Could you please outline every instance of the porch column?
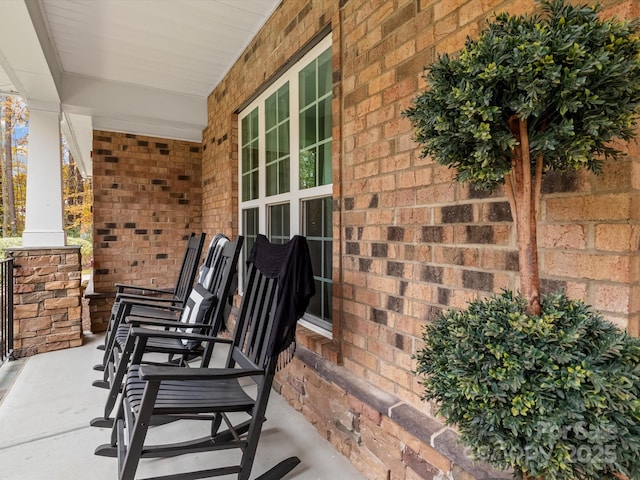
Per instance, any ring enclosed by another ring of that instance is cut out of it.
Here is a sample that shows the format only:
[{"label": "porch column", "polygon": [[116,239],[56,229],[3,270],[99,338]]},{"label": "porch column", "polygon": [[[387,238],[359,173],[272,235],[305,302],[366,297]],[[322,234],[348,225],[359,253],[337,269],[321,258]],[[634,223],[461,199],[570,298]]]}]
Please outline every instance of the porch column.
[{"label": "porch column", "polygon": [[62,168],[61,151],[60,105],[45,104],[28,100],[29,114],[29,150],[26,185],[26,204],[25,227],[22,237],[24,247],[53,247],[64,246],[66,242],[66,236],[63,227]]}]

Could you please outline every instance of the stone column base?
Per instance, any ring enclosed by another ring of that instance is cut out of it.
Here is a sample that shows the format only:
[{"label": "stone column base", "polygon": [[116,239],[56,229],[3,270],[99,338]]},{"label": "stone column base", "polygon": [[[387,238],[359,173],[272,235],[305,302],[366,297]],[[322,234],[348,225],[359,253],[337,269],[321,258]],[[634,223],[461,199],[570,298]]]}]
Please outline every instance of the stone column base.
[{"label": "stone column base", "polygon": [[81,264],[80,246],[67,246],[65,247],[8,248],[6,253],[14,258],[16,267],[14,273],[14,353],[17,358],[44,352],[73,347],[82,345]]}]

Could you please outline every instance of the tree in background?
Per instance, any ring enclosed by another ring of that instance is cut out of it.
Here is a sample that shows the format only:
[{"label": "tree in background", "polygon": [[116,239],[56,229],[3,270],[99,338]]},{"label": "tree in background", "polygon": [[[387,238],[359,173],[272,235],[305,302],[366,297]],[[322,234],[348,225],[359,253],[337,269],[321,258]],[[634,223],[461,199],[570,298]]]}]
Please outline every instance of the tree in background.
[{"label": "tree in background", "polygon": [[62,172],[65,227],[68,234],[73,237],[79,237],[84,238],[91,234],[92,220],[92,190],[91,181],[82,177],[81,173],[77,167],[72,155],[66,146],[66,142],[63,140],[63,168]]},{"label": "tree in background", "polygon": [[17,214],[18,208],[16,201],[15,167],[19,164],[20,153],[24,154],[24,150],[26,146],[26,135],[22,134],[28,121],[26,106],[23,100],[15,97],[0,97],[0,116],[2,123],[2,212],[3,220],[2,227],[4,236],[15,236],[21,231]]},{"label": "tree in background", "polygon": [[[28,152],[28,108],[24,100],[18,97],[0,97],[0,117],[2,124],[0,131],[0,152],[2,196],[0,207],[0,213],[3,219],[1,237],[19,237],[24,231],[26,207],[26,187]],[[85,237],[90,235],[92,220],[92,194],[91,181],[82,177],[68,148],[66,141],[62,138],[61,147],[62,163],[64,215],[65,229],[71,237]]]}]

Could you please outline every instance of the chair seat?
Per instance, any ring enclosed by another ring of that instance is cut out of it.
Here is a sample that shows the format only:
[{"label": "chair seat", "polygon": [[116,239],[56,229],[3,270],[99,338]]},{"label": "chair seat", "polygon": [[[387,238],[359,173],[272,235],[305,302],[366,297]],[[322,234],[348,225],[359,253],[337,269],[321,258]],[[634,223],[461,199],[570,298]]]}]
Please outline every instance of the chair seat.
[{"label": "chair seat", "polygon": [[[248,411],[253,408],[255,400],[249,396],[238,379],[229,379],[172,381],[163,381],[153,408],[155,414],[178,414],[228,412],[237,412]],[[126,397],[133,411],[138,414],[146,382],[139,377],[139,365],[131,365],[127,375],[126,386]]]}]

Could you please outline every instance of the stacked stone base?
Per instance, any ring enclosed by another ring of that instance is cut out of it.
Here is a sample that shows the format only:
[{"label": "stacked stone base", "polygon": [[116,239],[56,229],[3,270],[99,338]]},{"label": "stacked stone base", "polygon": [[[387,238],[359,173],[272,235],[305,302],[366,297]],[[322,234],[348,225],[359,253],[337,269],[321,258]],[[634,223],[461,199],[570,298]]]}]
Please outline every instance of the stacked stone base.
[{"label": "stacked stone base", "polygon": [[14,280],[14,356],[21,357],[82,345],[83,332],[82,325],[81,252],[78,246],[48,248],[44,247],[7,249],[7,253],[13,257],[15,262]]},{"label": "stacked stone base", "polygon": [[466,455],[454,431],[394,396],[353,375],[345,369],[330,362],[305,347],[298,346],[294,360],[284,369],[278,373],[275,387],[292,406],[303,414],[328,441],[370,480],[456,480],[511,479],[513,474],[497,471],[485,464],[475,463]]}]

